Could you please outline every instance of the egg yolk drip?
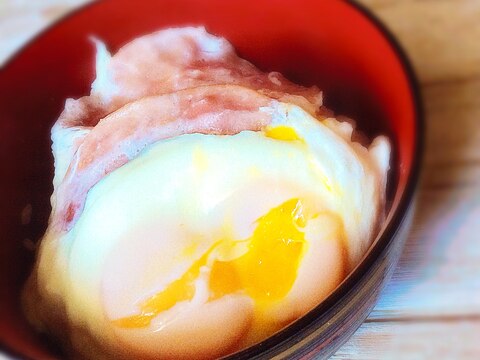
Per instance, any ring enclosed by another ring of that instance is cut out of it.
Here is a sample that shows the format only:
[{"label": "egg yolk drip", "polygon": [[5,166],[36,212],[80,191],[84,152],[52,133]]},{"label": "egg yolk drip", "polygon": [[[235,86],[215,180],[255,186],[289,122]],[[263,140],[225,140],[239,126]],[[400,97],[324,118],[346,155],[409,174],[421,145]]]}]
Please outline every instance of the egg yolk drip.
[{"label": "egg yolk drip", "polygon": [[263,129],[263,131],[266,137],[272,138],[277,140],[290,141],[298,140],[303,142],[303,140],[297,133],[294,128],[289,126],[283,125],[279,125],[277,126],[268,126]]},{"label": "egg yolk drip", "polygon": [[292,287],[296,279],[298,267],[307,244],[302,230],[306,225],[307,221],[304,214],[302,202],[298,199],[291,199],[272,209],[265,215],[256,220],[257,225],[251,237],[242,241],[221,240],[212,245],[209,250],[193,263],[187,271],[178,279],[171,283],[162,291],[143,302],[140,306],[140,314],[118,319],[113,321],[115,325],[125,328],[138,328],[148,326],[155,316],[173,307],[177,302],[192,300],[195,294],[195,287],[194,283],[200,273],[200,269],[208,264],[210,256],[217,250],[224,248],[232,248],[240,244],[246,244],[246,252],[232,260],[226,261],[214,260],[211,268],[209,280],[210,296],[209,300],[214,300],[228,294],[242,292],[251,297],[260,309],[285,297]]}]

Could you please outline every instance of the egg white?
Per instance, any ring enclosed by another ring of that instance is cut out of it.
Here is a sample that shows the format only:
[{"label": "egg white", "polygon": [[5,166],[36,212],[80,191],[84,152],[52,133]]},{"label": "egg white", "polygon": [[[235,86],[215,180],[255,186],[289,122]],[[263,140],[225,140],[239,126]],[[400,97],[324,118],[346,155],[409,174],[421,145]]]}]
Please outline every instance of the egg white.
[{"label": "egg white", "polygon": [[[47,233],[42,243],[37,271],[39,288],[45,298],[62,298],[69,321],[118,352],[141,351],[145,357],[166,354],[178,356],[210,354],[212,348],[219,347],[218,332],[226,333],[220,345],[223,350],[233,347],[247,332],[254,315],[252,299],[240,294],[233,294],[218,302],[208,302],[208,266],[204,269],[196,284],[197,293],[192,301],[181,302],[156,317],[149,327],[142,329],[117,329],[110,320],[137,314],[139,303],[177,279],[220,238],[244,239],[252,235],[256,220],[271,209],[292,198],[301,198],[314,217],[306,228],[307,251],[298,269],[298,276],[289,294],[267,312],[272,321],[285,322],[300,316],[328,295],[363,255],[371,242],[384,207],[384,193],[390,147],[386,138],[378,137],[369,150],[350,141],[352,126],[332,119],[320,122],[298,107],[273,101],[272,106],[262,109],[273,116],[272,127],[283,125],[294,128],[301,140],[286,141],[269,138],[262,132],[245,131],[232,136],[189,134],[157,142],[149,147],[137,158],[109,174],[89,191],[83,214],[70,232],[59,234]],[[182,354],[174,353],[175,346],[158,346],[163,332],[165,338],[183,342]],[[191,323],[203,323],[201,327],[188,330],[186,319]],[[225,329],[226,319],[238,325]]]}]

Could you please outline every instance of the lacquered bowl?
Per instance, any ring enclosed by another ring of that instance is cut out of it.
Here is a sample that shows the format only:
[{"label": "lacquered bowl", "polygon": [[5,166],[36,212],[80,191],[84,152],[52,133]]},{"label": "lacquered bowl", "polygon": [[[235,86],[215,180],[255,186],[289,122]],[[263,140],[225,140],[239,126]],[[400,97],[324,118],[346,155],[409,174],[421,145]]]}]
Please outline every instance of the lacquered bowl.
[{"label": "lacquered bowl", "polygon": [[299,358],[326,357],[334,353],[361,324],[373,307],[380,291],[391,275],[400,255],[412,217],[413,199],[418,178],[423,130],[421,111],[416,82],[408,62],[394,39],[377,20],[356,3],[338,0],[301,0],[297,1],[249,0],[226,1],[222,0],[105,0],[85,7],[55,25],[32,41],[0,70],[0,226],[0,352],[21,358],[41,359],[61,358],[61,353],[32,331],[23,317],[19,302],[19,293],[33,262],[34,254],[26,245],[40,238],[46,227],[50,211],[49,198],[52,191],[53,161],[51,154],[49,130],[62,109],[66,98],[85,96],[94,77],[94,49],[89,37],[93,35],[104,40],[112,51],[136,37],[165,27],[188,25],[205,25],[208,31],[225,37],[232,42],[240,54],[262,69],[279,71],[294,81],[307,85],[317,84],[325,93],[326,105],[337,113],[353,117],[368,135],[387,134],[393,142],[393,156],[388,188],[389,213],[383,229],[362,261],[328,299],[302,318],[264,342],[233,355],[236,359],[279,357]]}]

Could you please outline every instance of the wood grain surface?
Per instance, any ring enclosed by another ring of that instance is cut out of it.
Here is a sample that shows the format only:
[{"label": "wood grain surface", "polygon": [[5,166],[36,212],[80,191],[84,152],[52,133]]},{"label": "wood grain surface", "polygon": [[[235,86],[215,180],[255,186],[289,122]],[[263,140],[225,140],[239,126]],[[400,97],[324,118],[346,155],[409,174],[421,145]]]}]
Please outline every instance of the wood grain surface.
[{"label": "wood grain surface", "polygon": [[[480,359],[480,0],[359,0],[388,26],[403,46],[411,59],[420,80],[426,113],[427,137],[422,181],[414,225],[398,268],[370,316],[349,342],[338,351],[333,359]],[[89,0],[0,0],[0,64],[37,33],[56,20]]]}]

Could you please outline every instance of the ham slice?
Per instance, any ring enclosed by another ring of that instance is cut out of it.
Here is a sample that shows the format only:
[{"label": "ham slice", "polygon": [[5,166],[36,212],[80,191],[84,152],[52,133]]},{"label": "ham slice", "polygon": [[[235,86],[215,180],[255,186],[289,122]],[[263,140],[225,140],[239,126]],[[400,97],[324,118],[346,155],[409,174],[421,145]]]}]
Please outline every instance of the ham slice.
[{"label": "ham slice", "polygon": [[84,126],[94,126],[104,116],[126,104],[146,96],[159,95],[197,86],[226,84],[239,85],[253,89],[273,98],[300,106],[313,115],[322,107],[322,94],[316,86],[308,88],[292,83],[277,72],[264,73],[247,61],[237,56],[231,44],[226,40],[207,33],[203,27],[196,28],[188,27],[162,30],[136,39],[124,46],[114,56],[110,56],[103,44],[97,41],[97,77],[92,86],[91,94],[76,100],[69,99],[65,109],[56,125],[61,127]]},{"label": "ham slice", "polygon": [[265,92],[269,96],[280,99],[288,98],[290,102],[304,107],[312,113],[321,105],[321,94],[316,87],[306,88],[288,81],[279,72],[264,73],[247,61],[237,56],[232,45],[224,39],[207,33],[203,27],[199,28],[186,27],[163,30],[137,39],[126,45],[105,64],[105,75],[93,84],[92,94],[98,96],[107,103],[122,104],[145,96],[156,95],[203,85],[234,84]]},{"label": "ham slice", "polygon": [[272,117],[259,109],[270,104],[272,99],[253,90],[235,85],[212,85],[183,90],[168,94],[144,98],[128,104],[104,118],[86,135],[72,159],[66,174],[57,191],[57,208],[60,212],[56,219],[63,230],[68,230],[78,217],[82,210],[88,190],[106,175],[136,157],[145,147],[159,140],[190,133],[232,135],[244,130],[257,131],[270,123]]},{"label": "ham slice", "polygon": [[158,140],[189,133],[220,134],[234,134],[244,130],[258,130],[269,122],[266,114],[259,111],[260,107],[268,105],[274,99],[298,105],[313,115],[321,112],[322,96],[317,87],[306,88],[292,83],[278,73],[264,73],[247,61],[238,57],[230,43],[224,39],[207,33],[204,28],[188,28],[167,29],[136,39],[119,50],[114,56],[110,56],[104,45],[97,41],[97,77],[92,86],[91,94],[76,100],[68,99],[64,110],[52,130],[52,136],[56,166],[53,222],[63,230],[69,230],[82,211],[88,190],[104,176],[134,158],[147,146]]}]

